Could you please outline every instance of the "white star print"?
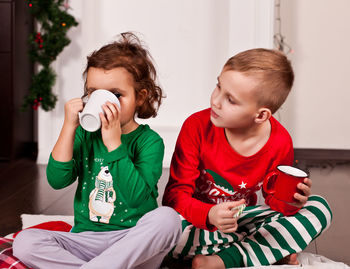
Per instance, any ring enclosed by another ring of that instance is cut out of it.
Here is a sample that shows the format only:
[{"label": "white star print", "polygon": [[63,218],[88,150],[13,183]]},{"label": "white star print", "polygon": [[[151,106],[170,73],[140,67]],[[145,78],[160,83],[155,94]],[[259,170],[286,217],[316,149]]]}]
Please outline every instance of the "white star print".
[{"label": "white star print", "polygon": [[244,183],[242,180],[242,182],[239,186],[241,189],[246,188],[246,184],[248,183]]}]

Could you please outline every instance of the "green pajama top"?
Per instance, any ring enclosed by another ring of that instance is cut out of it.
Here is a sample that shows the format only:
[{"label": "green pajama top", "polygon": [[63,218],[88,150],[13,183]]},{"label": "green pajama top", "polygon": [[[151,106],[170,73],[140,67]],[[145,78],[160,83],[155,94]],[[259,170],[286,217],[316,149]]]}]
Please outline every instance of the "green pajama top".
[{"label": "green pajama top", "polygon": [[156,199],[158,195],[157,184],[162,172],[162,164],[164,152],[164,144],[162,138],[147,125],[141,125],[131,133],[121,135],[122,145],[109,153],[102,140],[101,131],[87,132],[79,126],[76,130],[72,160],[67,162],[61,162],[54,160],[51,154],[47,168],[47,178],[50,185],[55,189],[60,189],[68,186],[78,180],[74,201],[74,226],[71,232],[123,230],[135,226],[137,222],[143,215],[157,207]]}]

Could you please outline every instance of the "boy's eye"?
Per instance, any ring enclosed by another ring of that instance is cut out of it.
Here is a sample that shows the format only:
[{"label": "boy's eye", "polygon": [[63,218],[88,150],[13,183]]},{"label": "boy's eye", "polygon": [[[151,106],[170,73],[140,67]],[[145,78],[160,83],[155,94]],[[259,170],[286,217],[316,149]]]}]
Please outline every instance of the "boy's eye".
[{"label": "boy's eye", "polygon": [[114,93],[114,94],[118,99],[122,96],[121,95],[120,93]]}]

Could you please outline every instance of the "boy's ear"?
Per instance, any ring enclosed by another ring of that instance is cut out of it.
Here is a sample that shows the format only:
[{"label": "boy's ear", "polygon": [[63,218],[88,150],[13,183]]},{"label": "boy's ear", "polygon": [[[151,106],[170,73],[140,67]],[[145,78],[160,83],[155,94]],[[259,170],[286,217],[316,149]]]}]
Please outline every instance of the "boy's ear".
[{"label": "boy's ear", "polygon": [[137,97],[137,104],[138,106],[142,106],[146,99],[148,94],[148,90],[146,89],[142,89],[138,92]]},{"label": "boy's ear", "polygon": [[267,108],[264,107],[259,109],[257,114],[256,115],[255,122],[258,123],[262,123],[268,120],[269,120],[272,115],[271,110]]}]

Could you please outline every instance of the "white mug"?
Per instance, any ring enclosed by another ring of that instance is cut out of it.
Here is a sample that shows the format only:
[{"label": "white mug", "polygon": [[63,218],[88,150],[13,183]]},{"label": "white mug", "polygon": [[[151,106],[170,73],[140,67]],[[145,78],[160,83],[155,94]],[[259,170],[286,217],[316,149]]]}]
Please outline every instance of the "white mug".
[{"label": "white mug", "polygon": [[97,131],[101,126],[101,122],[100,118],[99,113],[104,113],[102,106],[104,104],[108,101],[112,103],[116,103],[120,109],[120,102],[115,94],[107,90],[99,89],[92,92],[87,101],[82,112],[79,113],[79,120],[80,124],[86,131],[93,132]]}]

